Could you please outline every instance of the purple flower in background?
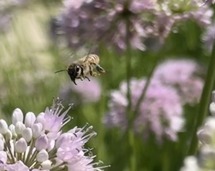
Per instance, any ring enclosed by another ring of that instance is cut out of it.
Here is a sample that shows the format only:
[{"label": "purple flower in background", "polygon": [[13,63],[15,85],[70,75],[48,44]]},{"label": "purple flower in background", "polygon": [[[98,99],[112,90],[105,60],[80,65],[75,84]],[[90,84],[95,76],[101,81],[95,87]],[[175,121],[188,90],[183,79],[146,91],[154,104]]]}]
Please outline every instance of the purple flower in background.
[{"label": "purple flower in background", "polygon": [[192,19],[198,23],[199,23],[199,25],[204,27],[210,25],[212,21],[213,11],[214,10],[210,9],[206,6],[201,6],[203,7],[199,8],[199,10],[195,11],[193,11],[184,16],[185,20],[187,18]]},{"label": "purple flower in background", "polygon": [[[68,84],[63,86],[60,91],[60,97],[61,97],[66,100],[68,100],[71,98],[71,94],[76,94],[78,98],[77,100],[88,103],[89,102],[96,102],[100,99],[101,95],[101,86],[98,80],[94,78],[90,78],[90,81],[84,80],[85,81],[77,80],[77,82],[78,86],[74,85],[71,85],[71,83]],[[72,97],[74,97],[73,95]]]},{"label": "purple flower in background", "polygon": [[[66,0],[64,11],[60,17],[59,23],[64,34],[69,44],[69,46],[76,47],[81,45],[85,42],[90,41],[97,42],[101,40],[104,42],[108,42],[109,41],[121,49],[125,49],[126,45],[127,33],[129,29],[129,41],[131,41],[131,46],[139,49],[144,50],[144,46],[141,39],[145,36],[144,29],[143,31],[141,20],[138,15],[142,10],[151,10],[155,7],[153,1],[134,2],[132,1],[128,7],[124,1],[120,1],[114,2],[103,0],[86,1],[82,1],[82,3],[75,3],[71,0],[70,1]],[[128,20],[129,27],[128,29],[126,25],[125,16]]]},{"label": "purple flower in background", "polygon": [[193,19],[202,24],[209,24],[213,12],[206,6],[201,6],[199,2],[194,0],[180,1],[171,1],[139,0],[126,1],[122,0],[111,1],[105,0],[78,1],[70,0],[64,0],[64,7],[61,14],[57,18],[56,22],[52,26],[52,32],[61,34],[66,40],[68,46],[76,48],[82,46],[86,43],[90,43],[94,42],[96,45],[101,43],[107,46],[112,46],[121,50],[125,50],[129,44],[134,49],[145,50],[144,40],[153,36],[155,36],[162,40],[168,36],[172,29],[174,24],[185,19]]},{"label": "purple flower in background", "polygon": [[87,125],[82,128],[75,127],[67,132],[62,132],[61,128],[71,119],[67,115],[68,111],[70,108],[63,112],[63,107],[60,100],[58,98],[50,109],[48,108],[37,116],[33,113],[29,112],[24,116],[20,109],[15,109],[12,116],[12,124],[8,125],[4,119],[0,119],[0,170],[4,170],[11,171],[15,170],[20,171],[27,171],[31,170],[35,171],[50,170],[63,170],[67,168],[70,171],[101,171],[104,167],[97,166],[101,163],[99,162],[94,162],[95,156],[89,155],[87,154],[92,152],[84,147],[86,142],[92,137],[96,135],[96,133],[92,131],[92,126]]},{"label": "purple flower in background", "polygon": [[192,105],[198,103],[199,100],[201,95],[204,83],[204,80],[197,74],[201,74],[200,66],[194,61],[193,60],[185,59],[172,59],[164,62],[158,66],[154,74],[154,79],[158,80],[164,84],[166,85],[175,87],[177,89],[178,93],[181,97],[181,100],[183,104],[187,103]]},{"label": "purple flower in background", "polygon": [[211,22],[213,14],[213,10],[208,7],[207,5],[203,6],[202,7],[202,2],[197,0],[189,0],[185,1],[173,1],[163,2],[159,3],[160,8],[155,13],[155,17],[152,25],[146,27],[147,29],[148,35],[152,35],[158,37],[162,43],[169,34],[172,31],[177,29],[176,24],[186,20],[192,20],[199,24],[199,25],[203,27],[207,26],[212,23]]},{"label": "purple flower in background", "polygon": [[214,4],[215,2],[215,0],[205,0],[204,3],[205,4]]},{"label": "purple flower in background", "polygon": [[[173,141],[177,140],[177,132],[181,131],[184,123],[184,119],[182,115],[183,111],[182,105],[179,97],[175,89],[169,86],[166,86],[161,83],[157,81],[152,81],[148,88],[144,99],[141,103],[135,117],[134,122],[134,128],[135,132],[142,134],[144,136],[148,136],[150,132],[154,134],[157,140],[161,141],[164,137]],[[126,94],[127,92],[126,84],[124,81],[120,86],[119,90],[115,90],[111,92],[111,98],[109,104],[109,111],[105,117],[104,122],[109,127],[119,127],[123,129],[127,128],[128,120],[126,114],[126,110],[128,102]],[[132,110],[134,111],[143,89],[145,85],[145,79],[131,79],[131,92]]]}]

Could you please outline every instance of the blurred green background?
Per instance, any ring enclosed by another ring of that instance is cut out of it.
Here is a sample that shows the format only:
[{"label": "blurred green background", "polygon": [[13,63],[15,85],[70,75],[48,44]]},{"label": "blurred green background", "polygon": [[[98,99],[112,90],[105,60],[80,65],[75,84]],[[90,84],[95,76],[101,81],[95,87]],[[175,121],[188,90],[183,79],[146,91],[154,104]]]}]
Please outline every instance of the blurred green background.
[{"label": "blurred green background", "polygon": [[[83,102],[80,95],[66,90],[66,88],[72,89],[73,84],[65,71],[56,75],[55,71],[66,68],[70,62],[87,52],[80,52],[72,50],[67,50],[74,55],[71,57],[55,44],[52,39],[50,33],[50,25],[51,19],[59,13],[62,5],[60,1],[47,0],[45,1],[30,1],[18,8],[15,8],[10,11],[13,15],[10,25],[7,29],[0,34],[0,117],[10,120],[11,113],[17,107],[21,109],[25,112],[31,111],[37,114],[43,111],[46,107],[51,105],[53,98],[58,97],[64,98],[62,91],[68,96],[64,100],[64,105],[73,104],[73,106],[69,113],[73,118],[65,129],[67,129],[77,126],[81,127],[88,123],[93,126],[98,135],[89,142],[88,146],[93,148],[93,152],[97,155],[96,160],[102,160],[105,165],[112,165],[104,170],[119,171],[128,171],[132,170],[143,171],[174,171],[179,170],[187,153],[188,144],[193,118],[198,109],[198,105],[190,106],[185,106],[185,110],[184,115],[187,120],[186,127],[188,131],[179,133],[179,138],[177,142],[172,142],[167,140],[162,144],[157,143],[154,138],[143,141],[141,137],[135,137],[132,145],[128,137],[124,137],[121,131],[117,128],[107,129],[103,123],[103,117],[108,110],[108,101],[110,97],[110,91],[114,89],[118,89],[120,83],[126,79],[126,67],[125,54],[116,52],[114,49],[107,49],[101,46],[97,52],[101,60],[101,66],[107,70],[105,74],[97,78],[101,86],[101,95],[98,101],[94,102]],[[131,76],[138,78],[149,75],[156,60],[162,61],[168,58],[186,58],[196,60],[206,71],[209,61],[210,54],[204,50],[201,39],[204,29],[199,26],[193,21],[185,21],[179,25],[177,33],[171,33],[165,41],[165,43],[160,51],[152,50],[143,51],[132,50],[131,55]],[[135,168],[131,167],[133,161]]]}]

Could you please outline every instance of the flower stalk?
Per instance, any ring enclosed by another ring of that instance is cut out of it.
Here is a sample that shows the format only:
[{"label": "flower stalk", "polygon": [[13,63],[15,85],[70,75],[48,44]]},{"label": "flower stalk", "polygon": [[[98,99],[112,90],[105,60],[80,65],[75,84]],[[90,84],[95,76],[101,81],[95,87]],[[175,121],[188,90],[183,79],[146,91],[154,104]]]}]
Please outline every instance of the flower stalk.
[{"label": "flower stalk", "polygon": [[132,111],[131,106],[132,108],[131,97],[130,81],[131,77],[131,53],[129,37],[130,37],[129,28],[130,23],[128,19],[126,21],[126,34],[127,32],[126,38],[126,42],[127,48],[125,52],[126,52],[126,73],[127,91],[127,98],[128,102],[127,109],[127,115],[129,119],[128,122],[128,139],[130,146],[131,153],[130,160],[130,169],[131,171],[135,171],[136,169],[136,162],[134,150],[134,134],[132,130],[133,121],[134,113]]},{"label": "flower stalk", "polygon": [[215,66],[214,68],[215,60],[215,43],[213,43],[213,46],[211,56],[207,73],[205,84],[203,89],[202,94],[200,101],[198,114],[196,120],[194,121],[194,125],[192,137],[189,150],[188,153],[190,155],[197,153],[198,141],[196,133],[198,129],[203,122],[207,115],[208,111],[208,106],[210,102],[210,99],[211,93],[213,89],[215,78]]}]

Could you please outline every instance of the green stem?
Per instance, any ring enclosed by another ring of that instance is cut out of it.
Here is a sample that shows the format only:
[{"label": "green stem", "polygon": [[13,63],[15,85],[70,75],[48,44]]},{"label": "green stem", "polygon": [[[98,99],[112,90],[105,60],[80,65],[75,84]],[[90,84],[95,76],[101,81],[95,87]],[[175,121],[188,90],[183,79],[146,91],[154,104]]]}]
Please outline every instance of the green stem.
[{"label": "green stem", "polygon": [[[132,118],[133,118],[132,105],[131,97],[130,80],[132,75],[131,74],[131,48],[130,41],[131,33],[129,28],[131,23],[130,22],[129,17],[125,18],[126,26],[126,36],[125,40],[126,46],[126,52],[125,50],[126,56],[126,74],[127,92],[127,97],[128,103],[126,111],[127,116],[128,120],[127,134],[128,138],[129,146],[129,152],[130,154],[129,161],[130,159],[129,164],[130,171],[136,171],[136,155],[134,150],[135,142],[135,138],[134,136]],[[131,1],[127,0],[125,6],[124,5],[125,11],[130,6],[130,2]]]},{"label": "green stem", "polygon": [[208,113],[208,106],[210,102],[210,97],[212,92],[215,79],[215,43],[214,43],[211,55],[211,57],[208,69],[205,83],[200,101],[199,110],[197,117],[194,124],[194,128],[191,142],[188,154],[191,155],[195,154],[197,150],[198,145],[198,141],[197,136],[196,134],[198,129],[203,122]]},{"label": "green stem", "polygon": [[58,165],[53,167],[50,171],[56,171],[64,169],[60,167],[66,165],[65,161],[64,163],[63,161],[62,163]]},{"label": "green stem", "polygon": [[148,78],[143,89],[141,94],[137,102],[137,103],[134,108],[134,113],[137,114],[140,106],[144,99],[146,93],[149,86],[154,72],[156,67],[159,60],[157,59],[154,64],[148,76]]},{"label": "green stem", "polygon": [[131,58],[130,51],[129,47],[126,48],[128,48],[126,52],[126,75],[127,91],[127,97],[128,103],[127,108],[126,112],[127,110],[127,115],[129,119],[129,127],[128,125],[129,129],[131,124],[130,122],[131,108],[132,103],[131,105],[131,91],[130,86],[131,70]]},{"label": "green stem", "polygon": [[[126,74],[127,92],[127,97],[128,103],[126,111],[127,111],[128,125],[128,138],[130,149],[130,169],[131,171],[135,171],[135,156],[133,148],[134,146],[134,137],[132,127],[133,123],[133,113],[131,109],[132,108],[131,95],[130,83],[131,75],[131,58],[130,47],[130,43],[131,42],[127,41],[126,59]],[[130,24],[127,24],[127,28],[128,30],[128,25]],[[127,37],[129,37],[128,35]]]}]

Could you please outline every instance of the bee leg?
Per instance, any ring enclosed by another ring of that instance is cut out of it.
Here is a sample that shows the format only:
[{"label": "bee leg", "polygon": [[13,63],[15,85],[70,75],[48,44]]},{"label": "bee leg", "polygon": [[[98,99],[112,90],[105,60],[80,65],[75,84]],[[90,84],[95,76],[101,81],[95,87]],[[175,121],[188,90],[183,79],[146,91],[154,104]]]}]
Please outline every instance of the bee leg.
[{"label": "bee leg", "polygon": [[100,65],[96,64],[96,70],[100,73],[105,73],[105,71]]},{"label": "bee leg", "polygon": [[75,81],[76,80],[72,80],[75,85],[77,85]]},{"label": "bee leg", "polygon": [[86,75],[85,77],[89,82],[90,80]]},{"label": "bee leg", "polygon": [[97,76],[97,72],[94,72],[94,66],[93,68],[91,65],[90,70],[89,72],[91,76]]},{"label": "bee leg", "polygon": [[92,77],[93,75],[92,68],[90,68],[89,72]]}]

